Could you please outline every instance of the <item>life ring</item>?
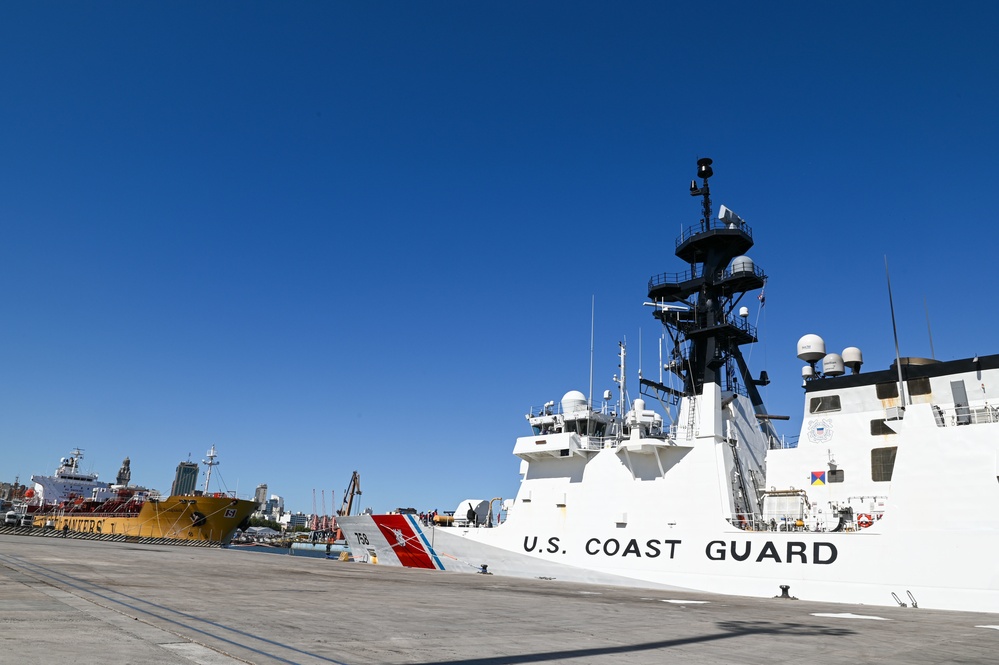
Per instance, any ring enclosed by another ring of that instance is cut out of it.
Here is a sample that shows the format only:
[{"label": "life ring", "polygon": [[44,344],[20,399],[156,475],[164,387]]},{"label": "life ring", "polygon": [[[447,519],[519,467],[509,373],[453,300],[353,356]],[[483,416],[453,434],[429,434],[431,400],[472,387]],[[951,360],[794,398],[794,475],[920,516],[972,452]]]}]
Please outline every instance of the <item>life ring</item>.
[{"label": "life ring", "polygon": [[195,527],[199,527],[203,526],[206,522],[206,516],[198,511],[192,513],[191,517],[193,526]]},{"label": "life ring", "polygon": [[868,528],[873,524],[873,520],[871,514],[858,514],[857,519],[857,525],[861,528]]}]

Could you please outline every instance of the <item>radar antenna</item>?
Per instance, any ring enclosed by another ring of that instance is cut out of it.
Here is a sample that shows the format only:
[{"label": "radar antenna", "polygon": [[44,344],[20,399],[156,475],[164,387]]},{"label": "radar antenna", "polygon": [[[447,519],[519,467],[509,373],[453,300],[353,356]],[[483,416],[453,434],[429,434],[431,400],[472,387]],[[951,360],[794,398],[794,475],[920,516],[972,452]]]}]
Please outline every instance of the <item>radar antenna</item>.
[{"label": "radar antenna", "polygon": [[693,196],[703,196],[702,209],[702,230],[706,230],[710,228],[712,216],[712,206],[710,198],[710,190],[708,180],[713,174],[711,166],[713,159],[704,157],[697,160],[697,175],[702,178],[702,183],[700,187],[697,186],[696,180],[691,180],[690,193]]}]

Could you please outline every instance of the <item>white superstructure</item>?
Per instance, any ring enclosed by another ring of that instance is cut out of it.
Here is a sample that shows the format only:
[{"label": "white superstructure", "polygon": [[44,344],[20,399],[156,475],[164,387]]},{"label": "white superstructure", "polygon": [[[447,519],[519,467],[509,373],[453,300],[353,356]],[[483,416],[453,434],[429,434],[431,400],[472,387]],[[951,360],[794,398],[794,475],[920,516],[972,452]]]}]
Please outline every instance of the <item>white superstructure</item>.
[{"label": "white superstructure", "polygon": [[84,472],[80,467],[80,462],[83,458],[83,451],[76,447],[69,457],[61,458],[59,466],[52,476],[32,475],[31,480],[34,484],[31,502],[38,505],[53,505],[70,500],[91,498],[95,489],[99,490],[110,488],[110,483],[98,481],[98,474]]}]

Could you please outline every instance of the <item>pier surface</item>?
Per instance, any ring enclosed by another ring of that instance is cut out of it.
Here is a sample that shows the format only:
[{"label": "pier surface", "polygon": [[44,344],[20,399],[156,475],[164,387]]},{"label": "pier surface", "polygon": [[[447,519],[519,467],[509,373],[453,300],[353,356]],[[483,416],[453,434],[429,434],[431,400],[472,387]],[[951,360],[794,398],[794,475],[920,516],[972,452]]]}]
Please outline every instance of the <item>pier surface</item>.
[{"label": "pier surface", "polygon": [[999,615],[667,592],[372,566],[314,558],[211,549],[0,535],[0,641],[2,662],[206,665],[242,663],[346,664],[460,663],[478,665],[573,663],[659,665],[665,662],[769,664],[795,663],[993,663],[999,650]]}]

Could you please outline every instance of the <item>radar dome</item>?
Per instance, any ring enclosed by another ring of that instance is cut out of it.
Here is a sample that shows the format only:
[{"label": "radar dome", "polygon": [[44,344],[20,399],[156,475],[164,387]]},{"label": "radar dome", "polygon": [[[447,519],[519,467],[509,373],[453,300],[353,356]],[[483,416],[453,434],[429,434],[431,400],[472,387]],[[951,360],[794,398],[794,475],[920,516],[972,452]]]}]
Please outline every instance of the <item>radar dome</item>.
[{"label": "radar dome", "polygon": [[848,347],[843,350],[842,355],[844,365],[854,373],[858,373],[863,362],[862,353],[860,349],[856,347]]},{"label": "radar dome", "polygon": [[798,357],[800,360],[811,363],[821,360],[826,354],[824,341],[820,336],[813,334],[807,334],[800,338],[797,345]]},{"label": "radar dome", "polygon": [[750,273],[754,273],[754,262],[749,256],[738,256],[733,258],[730,265],[730,270],[732,274],[742,273],[746,272]]},{"label": "radar dome", "polygon": [[578,411],[585,410],[586,406],[586,397],[579,391],[573,390],[566,393],[561,400],[562,413],[570,413]]},{"label": "radar dome", "polygon": [[811,365],[803,366],[801,372],[802,378],[808,379],[813,377],[815,373],[814,369]]},{"label": "radar dome", "polygon": [[843,359],[839,354],[833,353],[825,355],[822,361],[823,373],[827,376],[842,376],[845,372]]}]

